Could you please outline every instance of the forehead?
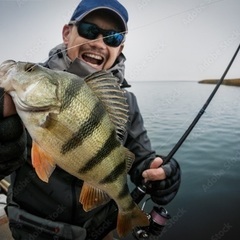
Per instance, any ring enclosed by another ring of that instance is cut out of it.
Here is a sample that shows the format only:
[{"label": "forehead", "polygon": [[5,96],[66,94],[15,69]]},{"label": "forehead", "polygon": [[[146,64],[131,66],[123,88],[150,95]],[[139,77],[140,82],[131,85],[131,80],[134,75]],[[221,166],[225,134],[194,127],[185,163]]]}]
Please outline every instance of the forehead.
[{"label": "forehead", "polygon": [[108,10],[102,9],[98,9],[100,10],[96,10],[90,13],[85,17],[84,16],[83,21],[85,21],[97,24],[99,27],[109,29],[114,29],[118,31],[123,31],[124,29],[122,25],[122,23],[119,17],[114,13]]}]

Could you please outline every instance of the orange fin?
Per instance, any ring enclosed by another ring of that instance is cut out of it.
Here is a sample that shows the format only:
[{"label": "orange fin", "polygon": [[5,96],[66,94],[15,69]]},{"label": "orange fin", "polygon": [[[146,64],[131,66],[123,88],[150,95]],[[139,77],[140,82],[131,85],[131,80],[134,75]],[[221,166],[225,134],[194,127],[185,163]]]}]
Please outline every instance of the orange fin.
[{"label": "orange fin", "polygon": [[106,193],[101,190],[90,185],[88,183],[84,182],[80,195],[80,202],[83,206],[83,208],[86,212],[91,210],[106,203],[110,200],[110,198]]},{"label": "orange fin", "polygon": [[54,170],[56,166],[55,162],[54,161],[37,143],[33,141],[32,146],[32,163],[38,176],[42,181],[47,182],[48,182],[48,180]]},{"label": "orange fin", "polygon": [[136,205],[132,211],[126,213],[119,211],[117,223],[117,231],[120,238],[121,238],[127,235],[134,227],[141,226],[147,226],[149,225],[149,221],[147,215]]}]

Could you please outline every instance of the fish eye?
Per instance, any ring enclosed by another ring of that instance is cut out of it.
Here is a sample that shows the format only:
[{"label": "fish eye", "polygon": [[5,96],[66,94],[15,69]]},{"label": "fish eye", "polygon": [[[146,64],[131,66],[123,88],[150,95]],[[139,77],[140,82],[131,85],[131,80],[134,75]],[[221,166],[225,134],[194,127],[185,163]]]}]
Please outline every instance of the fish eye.
[{"label": "fish eye", "polygon": [[27,63],[25,66],[24,70],[27,72],[33,72],[35,70],[36,64],[31,63]]}]

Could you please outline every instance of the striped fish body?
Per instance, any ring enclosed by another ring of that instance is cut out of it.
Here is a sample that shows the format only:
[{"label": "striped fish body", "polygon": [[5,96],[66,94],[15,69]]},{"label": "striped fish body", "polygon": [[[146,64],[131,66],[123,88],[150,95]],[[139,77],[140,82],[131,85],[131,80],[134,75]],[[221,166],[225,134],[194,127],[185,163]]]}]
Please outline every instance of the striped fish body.
[{"label": "striped fish body", "polygon": [[127,184],[127,172],[131,165],[134,156],[122,145],[120,136],[124,133],[128,109],[123,91],[119,87],[115,78],[106,72],[98,72],[84,80],[70,73],[50,70],[37,65],[19,62],[7,61],[0,66],[0,87],[4,87],[6,91],[10,93],[13,98],[17,111],[33,140],[32,157],[32,162],[37,174],[43,181],[47,182],[56,165],[63,169],[72,175],[85,181],[81,191],[80,200],[85,210],[89,211],[113,199],[116,203],[119,209],[117,228],[119,236],[124,236],[135,226],[148,226],[148,219],[135,204],[130,196]]}]

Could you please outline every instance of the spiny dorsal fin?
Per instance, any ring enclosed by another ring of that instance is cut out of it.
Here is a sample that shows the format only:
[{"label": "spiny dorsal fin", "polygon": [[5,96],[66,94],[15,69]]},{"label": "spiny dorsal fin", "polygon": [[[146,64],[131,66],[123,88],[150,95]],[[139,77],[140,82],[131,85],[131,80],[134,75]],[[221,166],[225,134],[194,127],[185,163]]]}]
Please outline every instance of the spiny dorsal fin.
[{"label": "spiny dorsal fin", "polygon": [[120,140],[122,140],[126,130],[126,124],[128,120],[128,114],[129,110],[124,90],[121,89],[117,78],[113,76],[114,75],[105,71],[100,71],[95,73],[94,73],[85,78],[85,81],[92,90],[96,94],[99,99],[104,105],[109,115],[111,120],[115,126],[117,134]]}]

